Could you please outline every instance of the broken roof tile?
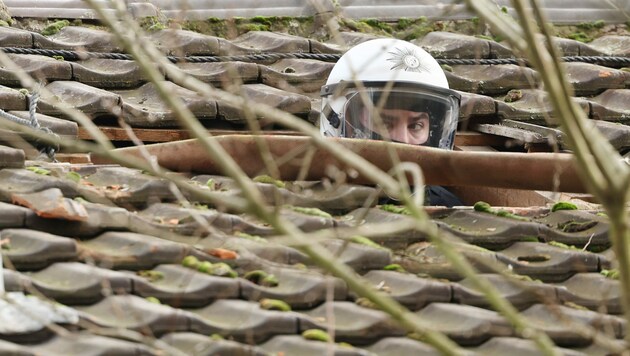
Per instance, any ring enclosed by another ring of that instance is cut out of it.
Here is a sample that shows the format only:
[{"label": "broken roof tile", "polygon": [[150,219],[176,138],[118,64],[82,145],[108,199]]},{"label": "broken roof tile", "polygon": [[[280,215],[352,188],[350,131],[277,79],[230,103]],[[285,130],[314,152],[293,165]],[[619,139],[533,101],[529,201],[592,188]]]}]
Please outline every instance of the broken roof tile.
[{"label": "broken roof tile", "polygon": [[64,197],[62,191],[57,188],[52,188],[34,193],[19,193],[13,194],[11,198],[13,203],[29,208],[34,211],[37,215],[43,218],[51,218],[68,220],[73,221],[83,221],[88,220],[89,216],[83,205],[71,199]]}]

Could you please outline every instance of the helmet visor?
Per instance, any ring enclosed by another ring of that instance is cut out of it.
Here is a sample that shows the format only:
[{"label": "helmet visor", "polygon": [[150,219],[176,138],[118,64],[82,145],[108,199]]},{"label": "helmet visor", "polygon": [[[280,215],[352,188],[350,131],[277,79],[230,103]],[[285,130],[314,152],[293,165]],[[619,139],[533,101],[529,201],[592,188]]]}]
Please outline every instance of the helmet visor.
[{"label": "helmet visor", "polygon": [[342,135],[350,138],[381,139],[410,144],[447,148],[452,148],[452,142],[457,123],[459,103],[459,97],[455,95],[445,95],[444,91],[436,92],[414,88],[353,88],[344,94],[347,99],[342,112]]}]

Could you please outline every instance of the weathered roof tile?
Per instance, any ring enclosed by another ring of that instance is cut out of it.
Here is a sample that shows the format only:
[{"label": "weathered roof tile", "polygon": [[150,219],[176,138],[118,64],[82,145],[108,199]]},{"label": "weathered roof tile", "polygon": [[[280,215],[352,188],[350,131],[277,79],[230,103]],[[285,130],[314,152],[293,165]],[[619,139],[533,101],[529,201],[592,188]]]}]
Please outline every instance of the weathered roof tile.
[{"label": "weathered roof tile", "polygon": [[599,273],[578,273],[564,282],[557,284],[562,287],[558,289],[560,300],[564,302],[571,302],[588,308],[592,310],[604,310],[608,313],[615,314],[623,313],[620,300],[621,291],[619,281],[608,278]]},{"label": "weathered roof tile", "polygon": [[91,58],[75,62],[70,62],[72,73],[72,79],[76,81],[96,88],[107,89],[116,89],[137,87],[146,81],[137,63],[133,61],[95,58]]},{"label": "weathered roof tile", "polygon": [[96,52],[122,52],[122,48],[115,41],[112,34],[107,31],[78,26],[65,26],[55,34],[46,37],[36,33],[33,34],[34,40],[34,48],[59,49]]},{"label": "weathered roof tile", "polygon": [[218,300],[208,306],[198,309],[186,309],[191,319],[191,331],[208,335],[215,333],[239,341],[259,343],[275,335],[282,334],[295,334],[298,330],[298,317],[293,313],[269,310],[265,310],[260,307],[259,303],[240,300]]},{"label": "weathered roof tile", "polygon": [[[343,341],[358,345],[364,345],[377,338],[392,336],[400,336],[405,335],[405,331],[393,321],[389,315],[379,310],[369,309],[361,307],[354,303],[348,302],[328,302],[318,307],[308,311],[304,311],[305,318],[300,319],[299,327],[301,332],[310,329],[319,329],[326,330],[329,324],[334,323],[335,337],[336,341]],[[329,320],[329,315],[334,315],[334,320]],[[332,314],[327,310],[332,307]]]},{"label": "weathered roof tile", "polygon": [[86,241],[81,244],[81,257],[85,260],[93,260],[98,266],[105,266],[116,269],[129,269],[136,270],[152,268],[159,264],[166,263],[177,263],[187,255],[189,248],[184,245],[151,236],[125,232],[115,232],[111,231],[102,234],[96,238]]},{"label": "weathered roof tile", "polygon": [[77,256],[77,245],[75,239],[27,229],[5,229],[0,232],[0,238],[9,240],[10,245],[10,249],[2,251],[2,255],[6,258],[19,270],[38,269],[43,268],[56,261],[69,261],[76,260]]},{"label": "weathered roof tile", "polygon": [[136,331],[149,331],[154,335],[159,336],[169,332],[184,331],[190,330],[190,318],[181,310],[154,303],[133,295],[112,295],[95,304],[88,306],[80,306],[74,307],[81,313],[81,317],[87,321],[103,327],[116,328],[121,327]]}]

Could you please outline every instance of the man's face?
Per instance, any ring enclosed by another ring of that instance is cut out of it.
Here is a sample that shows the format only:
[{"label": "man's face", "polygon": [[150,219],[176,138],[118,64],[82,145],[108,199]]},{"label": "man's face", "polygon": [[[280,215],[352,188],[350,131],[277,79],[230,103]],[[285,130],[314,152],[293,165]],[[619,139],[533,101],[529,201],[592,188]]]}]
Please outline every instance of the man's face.
[{"label": "man's face", "polygon": [[[372,130],[382,136],[387,136],[393,141],[417,145],[423,144],[428,140],[429,130],[429,115],[425,112],[418,112],[400,109],[380,109],[380,116],[384,125],[379,125],[373,124]],[[387,130],[387,134],[381,130],[383,126]]]}]

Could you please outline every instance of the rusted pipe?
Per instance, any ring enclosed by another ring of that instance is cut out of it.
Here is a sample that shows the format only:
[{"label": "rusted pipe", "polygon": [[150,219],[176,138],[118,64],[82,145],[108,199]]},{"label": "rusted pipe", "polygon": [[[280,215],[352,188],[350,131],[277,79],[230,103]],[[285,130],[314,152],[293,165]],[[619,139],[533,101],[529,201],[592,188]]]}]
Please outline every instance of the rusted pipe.
[{"label": "rusted pipe", "polygon": [[[401,161],[418,163],[422,169],[426,184],[450,186],[482,186],[504,188],[568,192],[582,193],[586,192],[578,174],[572,154],[542,153],[471,152],[443,150],[427,147],[362,140],[335,138],[334,141],[349,150],[361,156],[382,170],[389,171],[393,166],[385,146],[387,143],[394,147]],[[297,136],[258,136],[266,143],[275,161],[280,163],[286,155],[297,152],[301,152],[297,157],[279,167],[282,180],[296,180],[304,162],[305,153],[309,148],[316,149],[314,158],[310,163],[305,180],[317,180],[327,176],[331,166],[344,170],[348,168],[327,151],[316,147],[310,138]],[[175,171],[211,174],[222,174],[219,168],[204,151],[195,139],[144,146],[151,155],[156,156],[159,164],[164,167]],[[214,137],[250,177],[266,173],[264,163],[254,137],[250,135],[228,135]],[[116,150],[140,157],[139,149],[135,147],[128,147]],[[354,177],[349,181],[360,184],[372,184],[364,176]],[[105,163],[105,161],[94,156],[93,163]]]}]

